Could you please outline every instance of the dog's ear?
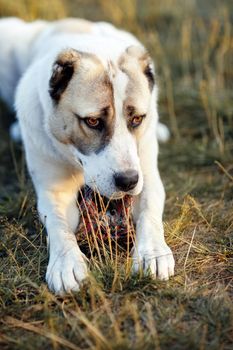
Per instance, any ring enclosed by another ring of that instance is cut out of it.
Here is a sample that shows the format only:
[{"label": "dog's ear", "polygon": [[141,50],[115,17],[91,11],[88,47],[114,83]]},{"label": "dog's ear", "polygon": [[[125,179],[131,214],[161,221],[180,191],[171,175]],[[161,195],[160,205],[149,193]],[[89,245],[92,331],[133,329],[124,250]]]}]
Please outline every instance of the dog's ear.
[{"label": "dog's ear", "polygon": [[150,90],[152,90],[154,86],[155,82],[155,78],[154,65],[152,60],[150,56],[146,50],[143,47],[139,46],[134,46],[134,45],[127,48],[125,53],[126,53],[125,59],[127,56],[138,60],[143,72],[145,75],[148,81]]},{"label": "dog's ear", "polygon": [[49,93],[54,102],[58,103],[63,93],[66,89],[80,60],[80,56],[79,52],[73,49],[69,49],[61,52],[58,56],[56,60],[53,65],[51,77],[49,81]]}]

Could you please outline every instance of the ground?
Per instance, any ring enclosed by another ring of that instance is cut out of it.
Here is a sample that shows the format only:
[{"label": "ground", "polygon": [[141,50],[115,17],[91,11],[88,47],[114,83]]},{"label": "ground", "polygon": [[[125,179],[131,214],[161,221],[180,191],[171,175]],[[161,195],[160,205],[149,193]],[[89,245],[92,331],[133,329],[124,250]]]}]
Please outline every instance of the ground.
[{"label": "ground", "polygon": [[33,189],[25,167],[25,160],[21,145],[14,145],[8,138],[7,125],[10,115],[1,103],[0,157],[0,349],[173,349],[231,349],[233,341],[233,152],[233,60],[232,16],[233,6],[231,1],[201,0],[124,0],[46,1],[0,0],[0,16],[12,15],[31,20],[38,17],[53,19],[68,15],[83,17],[94,20],[108,20],[135,33],[146,46],[156,62],[157,80],[160,87],[159,111],[161,120],[168,125],[172,133],[170,141],[160,146],[159,164],[167,195],[164,219],[166,238],[174,253],[176,264],[176,275],[167,282],[152,280],[150,276],[131,276],[129,272],[130,259],[119,253],[111,255],[107,252],[102,255],[102,260],[97,256],[91,260],[91,277],[89,282],[79,293],[61,298],[56,297],[48,291],[44,281],[47,259],[45,232],[38,219]]}]

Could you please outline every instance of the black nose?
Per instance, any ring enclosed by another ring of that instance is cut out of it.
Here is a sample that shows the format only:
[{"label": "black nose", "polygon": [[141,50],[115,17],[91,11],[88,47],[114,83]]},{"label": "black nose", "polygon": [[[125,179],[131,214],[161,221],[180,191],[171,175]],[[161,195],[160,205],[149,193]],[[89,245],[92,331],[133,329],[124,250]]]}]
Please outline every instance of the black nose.
[{"label": "black nose", "polygon": [[137,185],[139,177],[137,171],[133,170],[128,170],[128,171],[117,173],[114,176],[115,184],[118,189],[126,192],[133,189]]}]

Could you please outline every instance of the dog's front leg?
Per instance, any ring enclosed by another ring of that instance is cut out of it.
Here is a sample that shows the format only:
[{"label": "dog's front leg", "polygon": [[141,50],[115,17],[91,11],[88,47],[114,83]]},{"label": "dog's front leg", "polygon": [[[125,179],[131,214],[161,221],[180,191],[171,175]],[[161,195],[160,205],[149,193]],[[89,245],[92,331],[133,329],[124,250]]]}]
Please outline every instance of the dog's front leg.
[{"label": "dog's front leg", "polygon": [[133,210],[134,219],[136,223],[136,242],[133,257],[133,270],[136,272],[141,270],[146,271],[150,270],[153,276],[162,279],[167,279],[174,274],[174,259],[171,250],[167,245],[164,238],[164,232],[162,219],[165,195],[164,189],[160,177],[157,166],[158,145],[153,132],[149,132],[140,143],[139,148],[139,153],[140,159],[144,182],[143,189],[136,201]]},{"label": "dog's front leg", "polygon": [[79,220],[79,213],[76,201],[78,191],[82,182],[82,174],[60,162],[45,158],[41,155],[35,154],[35,151],[31,151],[27,157],[29,168],[36,191],[38,200],[38,210],[42,221],[46,226],[49,250],[49,262],[46,275],[46,280],[50,289],[58,294],[78,290],[82,281],[87,277],[87,267],[82,254],[77,244],[75,233]]},{"label": "dog's front leg", "polygon": [[49,257],[49,262],[46,274],[46,280],[50,289],[58,294],[78,290],[82,281],[87,277],[87,268],[82,254],[77,244],[76,238],[74,234],[73,227],[69,224],[67,216],[72,215],[77,216],[77,210],[74,195],[66,192],[65,190],[57,191],[45,190],[47,191],[41,191],[38,197],[38,208],[41,217],[45,223],[48,235]]}]

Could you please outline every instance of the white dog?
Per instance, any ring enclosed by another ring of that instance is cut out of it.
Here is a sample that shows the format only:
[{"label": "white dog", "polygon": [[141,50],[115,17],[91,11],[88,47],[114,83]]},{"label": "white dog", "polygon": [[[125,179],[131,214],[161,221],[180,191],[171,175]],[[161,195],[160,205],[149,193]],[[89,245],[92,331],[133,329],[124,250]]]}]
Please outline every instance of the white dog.
[{"label": "white dog", "polygon": [[[79,221],[79,213],[76,203],[77,192],[84,183],[94,189],[97,187],[101,194],[113,198],[120,198],[127,193],[135,196],[133,215],[136,226],[136,243],[133,255],[133,271],[150,269],[152,275],[161,279],[167,279],[174,274],[174,261],[172,253],[165,241],[162,220],[164,201],[164,190],[157,167],[158,144],[155,136],[159,128],[164,131],[158,122],[157,104],[157,91],[153,63],[141,43],[133,36],[106,23],[94,23],[77,19],[67,19],[50,23],[42,21],[27,23],[15,18],[8,18],[0,20],[0,94],[10,106],[15,104],[26,155],[28,168],[37,194],[39,215],[47,230],[50,256],[46,276],[49,288],[58,294],[78,289],[80,284],[87,277],[87,267],[86,262],[77,244],[74,233]],[[16,137],[17,128],[12,130]]]}]

